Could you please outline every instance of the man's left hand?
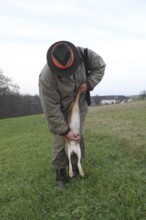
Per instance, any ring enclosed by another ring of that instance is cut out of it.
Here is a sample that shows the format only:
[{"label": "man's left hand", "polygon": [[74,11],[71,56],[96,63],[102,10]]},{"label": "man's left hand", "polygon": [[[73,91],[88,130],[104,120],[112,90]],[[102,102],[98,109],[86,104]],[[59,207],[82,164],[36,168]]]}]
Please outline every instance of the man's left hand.
[{"label": "man's left hand", "polygon": [[82,93],[86,92],[88,88],[86,83],[83,83],[79,86],[78,91],[80,91]]}]

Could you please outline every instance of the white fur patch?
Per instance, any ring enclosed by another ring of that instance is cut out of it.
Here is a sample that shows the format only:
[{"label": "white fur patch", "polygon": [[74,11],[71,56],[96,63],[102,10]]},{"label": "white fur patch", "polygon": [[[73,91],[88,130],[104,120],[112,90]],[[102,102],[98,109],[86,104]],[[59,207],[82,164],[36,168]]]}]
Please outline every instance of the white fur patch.
[{"label": "white fur patch", "polygon": [[73,113],[70,123],[70,128],[75,135],[78,135],[80,132],[80,117],[78,113]]},{"label": "white fur patch", "polygon": [[80,150],[79,142],[75,141],[70,141],[69,148],[70,146],[70,152],[71,154],[74,153],[78,155]]}]

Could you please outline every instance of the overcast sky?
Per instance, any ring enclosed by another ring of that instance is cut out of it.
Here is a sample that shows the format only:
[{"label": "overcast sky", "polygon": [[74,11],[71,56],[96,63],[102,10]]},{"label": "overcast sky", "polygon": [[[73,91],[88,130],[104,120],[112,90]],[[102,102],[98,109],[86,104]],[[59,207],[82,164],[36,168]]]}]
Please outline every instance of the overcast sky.
[{"label": "overcast sky", "polygon": [[96,87],[91,95],[135,95],[146,89],[146,0],[73,0],[75,1],[64,0],[0,0],[0,68],[5,75],[9,77],[20,86],[20,93],[33,95],[38,94],[38,77],[41,70],[46,62],[46,53],[51,44],[57,41],[62,40],[70,41],[77,46],[87,47],[93,50],[102,56],[107,65],[104,78]]}]

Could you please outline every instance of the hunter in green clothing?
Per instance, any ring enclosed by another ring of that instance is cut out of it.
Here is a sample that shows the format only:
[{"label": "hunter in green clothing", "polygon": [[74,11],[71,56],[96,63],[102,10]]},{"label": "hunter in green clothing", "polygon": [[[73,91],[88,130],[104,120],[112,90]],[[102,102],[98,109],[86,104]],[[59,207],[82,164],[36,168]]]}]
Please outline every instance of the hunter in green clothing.
[{"label": "hunter in green clothing", "polygon": [[[88,62],[90,73],[87,78],[83,57],[84,48],[78,47],[67,41],[60,41],[55,43],[48,49],[47,54],[47,63],[42,70],[39,79],[39,89],[41,102],[44,114],[48,123],[49,130],[54,134],[53,153],[52,160],[52,164],[56,171],[56,182],[58,186],[64,186],[67,181],[66,173],[66,169],[68,165],[68,160],[64,150],[65,143],[64,136],[70,140],[75,140],[80,139],[81,151],[82,155],[82,159],[84,159],[85,153],[85,147],[83,133],[83,127],[86,115],[88,110],[88,106],[86,100],[85,101],[86,92],[94,89],[96,85],[100,82],[103,77],[105,69],[105,63],[101,57],[92,50],[88,49]],[[81,130],[80,137],[76,137],[72,132],[68,126],[66,121],[67,111],[70,104],[73,100],[75,95],[78,90],[82,93],[79,101],[81,124]],[[76,158],[73,154],[72,161],[74,169],[74,177],[78,174],[76,163]]]}]

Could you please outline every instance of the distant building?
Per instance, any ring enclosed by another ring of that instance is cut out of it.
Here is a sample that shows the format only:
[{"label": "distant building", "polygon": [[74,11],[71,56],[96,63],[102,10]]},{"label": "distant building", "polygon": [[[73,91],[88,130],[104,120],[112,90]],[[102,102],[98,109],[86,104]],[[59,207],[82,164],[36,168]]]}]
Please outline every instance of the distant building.
[{"label": "distant building", "polygon": [[92,96],[91,99],[91,104],[94,105],[106,105],[120,103],[132,102],[133,100],[130,98],[126,96],[120,95],[115,95],[117,96],[110,95],[112,96]]},{"label": "distant building", "polygon": [[110,99],[112,100],[101,100],[100,103],[101,105],[112,104],[116,104],[116,100],[114,99]]}]

